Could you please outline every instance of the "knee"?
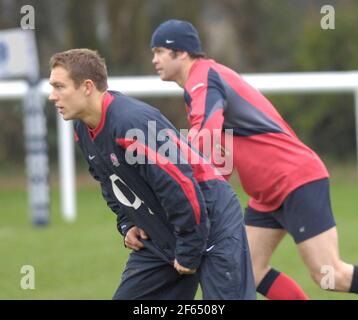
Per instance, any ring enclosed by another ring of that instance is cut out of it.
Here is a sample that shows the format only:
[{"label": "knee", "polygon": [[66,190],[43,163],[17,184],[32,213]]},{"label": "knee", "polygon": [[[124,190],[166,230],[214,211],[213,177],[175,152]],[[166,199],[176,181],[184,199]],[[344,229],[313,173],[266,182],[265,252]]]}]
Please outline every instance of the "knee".
[{"label": "knee", "polygon": [[339,263],[335,265],[323,265],[318,268],[311,270],[311,276],[314,281],[320,288],[325,290],[340,291],[348,291],[350,287],[352,277],[352,273],[350,270],[350,265],[343,263]]},{"label": "knee", "polygon": [[337,268],[332,265],[318,265],[315,267],[310,269],[310,273],[311,277],[316,284],[320,286],[320,288],[327,290],[332,289],[336,286],[335,285],[337,274]]},{"label": "knee", "polygon": [[313,281],[322,288],[327,290],[326,285],[323,285],[322,287],[322,283],[327,283],[331,282],[328,280],[334,279],[334,275],[332,278],[331,276],[331,272],[328,270],[323,270],[322,268],[318,267],[314,269],[311,269],[310,271],[310,275]]}]

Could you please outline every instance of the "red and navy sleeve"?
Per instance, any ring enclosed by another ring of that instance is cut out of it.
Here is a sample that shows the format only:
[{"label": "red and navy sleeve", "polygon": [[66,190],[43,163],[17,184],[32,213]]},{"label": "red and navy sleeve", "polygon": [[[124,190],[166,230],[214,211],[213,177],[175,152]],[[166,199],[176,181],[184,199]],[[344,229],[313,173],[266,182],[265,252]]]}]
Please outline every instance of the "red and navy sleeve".
[{"label": "red and navy sleeve", "polygon": [[199,132],[204,129],[212,130],[217,129],[222,130],[224,119],[223,115],[226,104],[226,97],[224,89],[219,76],[216,71],[209,69],[209,70],[203,81],[191,87],[185,89],[185,93],[184,97],[189,115],[188,116],[192,132]]},{"label": "red and navy sleeve", "polygon": [[203,142],[212,141],[214,133],[220,134],[223,130],[224,116],[224,110],[227,102],[226,99],[226,94],[219,76],[216,71],[209,69],[206,75],[200,75],[201,78],[194,81],[190,81],[189,87],[185,87],[184,97],[186,105],[190,127],[188,138],[191,144],[207,156]]}]

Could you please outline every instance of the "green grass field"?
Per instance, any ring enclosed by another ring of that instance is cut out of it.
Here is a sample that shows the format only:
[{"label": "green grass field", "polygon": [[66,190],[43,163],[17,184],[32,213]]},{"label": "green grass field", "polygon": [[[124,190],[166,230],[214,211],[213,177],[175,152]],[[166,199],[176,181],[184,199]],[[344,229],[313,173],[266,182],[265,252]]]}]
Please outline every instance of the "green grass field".
[{"label": "green grass field", "polygon": [[[129,251],[123,247],[123,240],[116,230],[115,217],[107,208],[101,197],[99,189],[93,182],[78,189],[78,220],[72,224],[65,223],[60,215],[58,193],[53,187],[51,194],[51,220],[49,226],[37,229],[31,225],[27,210],[27,195],[24,188],[0,186],[0,299],[110,299],[117,286]],[[353,171],[340,173],[333,177],[331,185],[332,200],[340,238],[341,257],[346,261],[358,264],[358,179]],[[272,265],[290,275],[299,283],[312,299],[357,299],[356,295],[324,292],[314,284],[299,257],[292,240],[287,236],[273,257]],[[20,272],[22,265],[32,265],[35,269],[35,290],[20,288],[21,278],[25,275]],[[246,203],[246,197],[237,186],[237,182],[233,182],[243,203]],[[200,291],[196,297],[200,298]]]}]

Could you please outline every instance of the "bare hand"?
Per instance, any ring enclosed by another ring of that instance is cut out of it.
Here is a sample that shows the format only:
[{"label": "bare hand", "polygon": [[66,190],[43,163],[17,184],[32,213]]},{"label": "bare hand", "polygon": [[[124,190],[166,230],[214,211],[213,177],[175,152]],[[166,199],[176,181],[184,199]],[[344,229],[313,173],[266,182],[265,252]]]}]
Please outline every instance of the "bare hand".
[{"label": "bare hand", "polygon": [[137,251],[143,248],[144,246],[140,239],[148,239],[148,237],[145,232],[141,229],[137,227],[133,226],[135,227],[130,228],[127,233],[124,240],[125,246],[136,251]]},{"label": "bare hand", "polygon": [[191,269],[181,266],[175,258],[174,264],[174,268],[178,271],[179,274],[193,274],[198,270],[196,269]]}]

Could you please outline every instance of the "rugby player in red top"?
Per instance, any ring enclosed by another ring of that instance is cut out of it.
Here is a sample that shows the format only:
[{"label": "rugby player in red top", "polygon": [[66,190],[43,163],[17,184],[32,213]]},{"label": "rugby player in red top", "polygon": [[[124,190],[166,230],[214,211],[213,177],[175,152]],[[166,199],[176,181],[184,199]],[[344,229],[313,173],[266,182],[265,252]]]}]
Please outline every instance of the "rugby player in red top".
[{"label": "rugby player in red top", "polygon": [[[210,136],[219,131],[225,137],[225,131],[230,130],[232,143],[225,144],[225,139],[221,141],[220,151],[232,156],[233,166],[237,171],[243,188],[250,197],[245,217],[257,291],[270,299],[304,299],[308,298],[301,288],[288,276],[274,269],[269,265],[272,254],[287,232],[293,237],[302,258],[315,282],[327,290],[358,293],[358,270],[357,266],[343,262],[339,255],[337,231],[330,203],[328,172],[324,164],[315,152],[303,144],[269,101],[258,91],[243,80],[235,71],[210,59],[205,58],[198,33],[194,26],[187,21],[169,20],[156,27],[151,39],[151,46],[153,54],[152,62],[161,79],[165,81],[173,81],[183,88],[187,114],[191,128],[188,135],[189,141],[210,158],[216,151],[217,144],[213,144],[208,153],[204,146]],[[330,285],[325,285],[326,276],[330,277]],[[224,172],[228,179],[231,173]]]}]

